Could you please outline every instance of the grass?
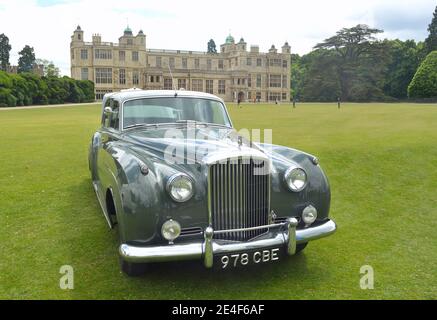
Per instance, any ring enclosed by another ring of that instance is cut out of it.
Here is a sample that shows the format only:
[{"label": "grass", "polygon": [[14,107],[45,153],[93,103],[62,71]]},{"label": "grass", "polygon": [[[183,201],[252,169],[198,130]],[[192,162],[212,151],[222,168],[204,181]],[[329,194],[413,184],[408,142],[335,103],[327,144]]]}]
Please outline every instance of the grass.
[{"label": "grass", "polygon": [[[199,262],[160,264],[142,278],[129,278],[120,272],[117,257],[117,233],[108,229],[92,189],[87,164],[87,151],[91,136],[99,124],[100,108],[94,105],[58,108],[0,111],[1,149],[0,170],[0,299],[194,299],[198,298],[217,299],[431,299],[437,299],[437,222],[437,106],[409,104],[345,104],[338,111],[335,104],[299,104],[296,110],[287,105],[228,106],[236,128],[273,128],[273,142],[301,149],[317,155],[330,180],[332,191],[331,215],[339,225],[338,232],[331,237],[311,243],[303,253],[275,264],[231,272],[206,271]],[[74,290],[59,289],[59,270],[62,265],[72,265],[75,272]],[[361,265],[371,265],[375,272],[375,290],[360,290]]]}]

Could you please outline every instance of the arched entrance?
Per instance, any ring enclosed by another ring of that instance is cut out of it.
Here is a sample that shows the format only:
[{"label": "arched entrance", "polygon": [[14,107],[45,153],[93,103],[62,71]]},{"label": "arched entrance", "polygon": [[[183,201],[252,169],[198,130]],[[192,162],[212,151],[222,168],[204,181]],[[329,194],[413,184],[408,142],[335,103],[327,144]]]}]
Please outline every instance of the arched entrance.
[{"label": "arched entrance", "polygon": [[244,92],[240,91],[238,94],[238,101],[241,102],[243,101],[245,97]]}]

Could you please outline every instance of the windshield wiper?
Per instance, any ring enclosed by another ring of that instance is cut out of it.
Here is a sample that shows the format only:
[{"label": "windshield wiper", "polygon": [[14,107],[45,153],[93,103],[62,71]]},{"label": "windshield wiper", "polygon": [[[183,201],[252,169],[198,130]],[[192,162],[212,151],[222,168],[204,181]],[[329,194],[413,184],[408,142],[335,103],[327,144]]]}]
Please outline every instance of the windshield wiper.
[{"label": "windshield wiper", "polygon": [[199,121],[193,120],[177,120],[176,123],[181,124],[186,124],[188,127],[188,124],[194,124],[195,126],[199,125],[208,126],[216,126],[225,127],[229,128],[229,127],[223,124],[211,123]]},{"label": "windshield wiper", "polygon": [[137,123],[139,124],[135,124],[124,127],[124,129],[130,129],[138,127],[156,127],[159,125],[157,124],[153,124]]}]

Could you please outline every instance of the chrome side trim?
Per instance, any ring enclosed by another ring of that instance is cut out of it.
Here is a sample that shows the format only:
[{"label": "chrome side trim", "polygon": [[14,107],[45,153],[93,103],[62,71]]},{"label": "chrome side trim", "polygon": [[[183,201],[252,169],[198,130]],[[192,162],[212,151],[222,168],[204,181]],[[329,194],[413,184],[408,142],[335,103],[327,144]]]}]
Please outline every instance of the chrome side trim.
[{"label": "chrome side trim", "polygon": [[235,242],[228,242],[213,239],[214,230],[209,226],[204,232],[205,241],[199,240],[187,243],[157,246],[139,247],[122,244],[119,249],[119,253],[124,260],[138,263],[157,262],[184,260],[203,259],[204,265],[209,268],[212,267],[214,255],[251,250],[260,250],[264,248],[275,247],[286,247],[289,254],[294,254],[296,244],[307,242],[328,236],[336,231],[336,225],[334,221],[329,220],[322,224],[317,226],[299,230],[295,229],[293,218],[287,220],[287,226],[286,230],[279,230],[275,233],[270,233],[262,238],[253,241]]}]

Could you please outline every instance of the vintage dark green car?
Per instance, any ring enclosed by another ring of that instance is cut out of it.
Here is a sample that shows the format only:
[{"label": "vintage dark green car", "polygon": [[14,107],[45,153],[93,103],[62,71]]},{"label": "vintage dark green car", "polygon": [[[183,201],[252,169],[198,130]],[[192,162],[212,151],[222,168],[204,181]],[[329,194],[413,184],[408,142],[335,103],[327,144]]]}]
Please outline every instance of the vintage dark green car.
[{"label": "vintage dark green car", "polygon": [[215,96],[199,92],[163,90],[159,91],[129,90],[104,95],[101,128],[93,135],[89,151],[89,164],[93,185],[109,227],[118,226],[120,242],[119,251],[122,270],[131,276],[144,272],[146,263],[201,259],[206,267],[230,268],[270,262],[303,250],[308,242],[332,234],[336,229],[335,223],[329,219],[330,191],[328,181],[314,156],[291,148],[264,143],[255,143],[245,138],[234,129],[223,100]]}]

